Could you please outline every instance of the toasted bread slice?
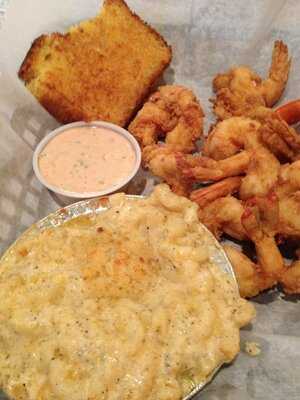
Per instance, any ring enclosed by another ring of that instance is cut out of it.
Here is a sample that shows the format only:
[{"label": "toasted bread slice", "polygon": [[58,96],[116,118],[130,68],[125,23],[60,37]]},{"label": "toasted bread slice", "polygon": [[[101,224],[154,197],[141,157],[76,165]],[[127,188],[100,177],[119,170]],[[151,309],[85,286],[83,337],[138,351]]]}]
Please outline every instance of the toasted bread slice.
[{"label": "toasted bread slice", "polygon": [[149,91],[151,87],[171,61],[171,49],[160,35],[131,11],[123,0],[105,0],[104,5],[99,15],[92,19],[82,22],[77,26],[71,27],[66,34],[55,33],[41,36],[34,41],[19,71],[19,77],[24,80],[27,87],[46,109],[58,120],[63,123],[81,120],[106,120],[122,126],[126,125]]}]

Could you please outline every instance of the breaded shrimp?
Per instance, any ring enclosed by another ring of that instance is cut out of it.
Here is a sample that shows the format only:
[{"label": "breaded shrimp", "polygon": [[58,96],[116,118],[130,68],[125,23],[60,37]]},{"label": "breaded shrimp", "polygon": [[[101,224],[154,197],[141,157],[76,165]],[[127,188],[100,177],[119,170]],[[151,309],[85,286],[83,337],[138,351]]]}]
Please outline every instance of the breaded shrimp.
[{"label": "breaded shrimp", "polygon": [[231,177],[206,187],[195,190],[190,194],[190,199],[199,205],[198,215],[201,222],[219,239],[223,232],[237,239],[242,240],[247,239],[246,233],[241,223],[241,219],[244,209],[240,201],[230,195],[240,190],[241,178],[239,177]]},{"label": "breaded shrimp", "polygon": [[287,192],[280,191],[280,184],[277,184],[274,190],[270,192],[267,196],[261,197],[254,197],[247,201],[246,204],[250,204],[258,206],[260,213],[260,219],[262,224],[264,224],[264,229],[274,236],[278,235],[282,238],[289,238],[300,239],[300,190],[289,193]]},{"label": "breaded shrimp", "polygon": [[284,292],[288,293],[289,294],[300,294],[300,260],[296,260],[298,261],[295,261],[290,265],[282,276],[280,280],[280,282],[283,286]]},{"label": "breaded shrimp", "polygon": [[201,136],[203,132],[203,123],[204,113],[198,101],[192,91],[182,86],[174,85],[166,85],[159,88],[156,92],[152,94],[134,119],[129,125],[128,129],[137,139],[142,147],[155,144],[161,139],[165,139],[165,144],[175,151],[180,151],[188,153],[196,150],[196,142]]},{"label": "breaded shrimp", "polygon": [[277,200],[273,196],[269,196],[262,203],[258,204],[252,201],[247,204],[241,218],[242,225],[245,230],[248,237],[254,242],[256,251],[257,260],[257,264],[253,263],[248,257],[237,250],[229,246],[225,246],[225,250],[231,262],[236,275],[241,296],[246,297],[251,297],[255,296],[260,292],[277,284],[286,270],[282,257],[275,240],[275,233],[273,228],[277,225],[277,221],[273,221],[274,215],[272,211],[273,202]]},{"label": "breaded shrimp", "polygon": [[250,161],[247,168],[246,172],[246,176],[243,178],[240,189],[239,194],[240,199],[245,200],[254,196],[266,196],[272,188],[276,185],[279,174],[280,168],[280,163],[272,153],[267,149],[261,146],[253,150],[251,154]]},{"label": "breaded shrimp", "polygon": [[279,207],[279,217],[278,234],[286,238],[297,238],[299,241],[300,235],[300,191],[299,191],[286,195],[280,199],[278,203]]},{"label": "breaded shrimp", "polygon": [[[273,277],[270,277],[264,273],[260,265],[254,263],[240,251],[229,245],[222,245],[233,267],[238,284],[240,295],[247,298],[253,297],[257,295],[261,292],[274,286],[277,282]],[[288,294],[300,294],[300,260],[298,260],[293,262],[290,266],[284,269],[278,280],[278,281],[283,287],[284,292]]]},{"label": "breaded shrimp", "polygon": [[276,187],[276,194],[280,199],[287,195],[295,192],[300,190],[300,159],[290,164],[286,164],[281,166],[279,174],[278,181]]},{"label": "breaded shrimp", "polygon": [[199,214],[199,220],[219,239],[222,234],[225,233],[236,239],[241,240],[245,240],[249,238],[241,222],[241,218],[244,211],[244,208],[239,200],[232,196],[226,196],[215,200],[204,207],[203,208],[199,207],[198,216]]},{"label": "breaded shrimp", "polygon": [[265,196],[276,183],[279,175],[280,163],[272,153],[262,146],[260,146],[248,151],[245,150],[230,157],[216,161],[210,158],[199,156],[194,157],[191,164],[191,158],[181,154],[178,158],[178,168],[181,169],[182,175],[197,182],[219,181],[225,178],[245,175],[242,181],[239,193],[240,199],[245,200],[256,195]]},{"label": "breaded shrimp", "polygon": [[252,119],[243,117],[233,117],[217,123],[211,131],[204,143],[202,154],[215,160],[221,160],[230,157],[243,150],[256,147],[260,144],[258,132],[261,125],[261,123]]},{"label": "breaded shrimp", "polygon": [[241,117],[232,117],[217,123],[212,129],[204,143],[202,154],[217,160],[224,159],[233,155],[240,151],[252,149],[262,145],[266,147],[276,156],[281,160],[295,160],[300,158],[300,135],[279,116],[270,109],[263,107],[259,107],[251,113],[251,118]]},{"label": "breaded shrimp", "polygon": [[294,145],[290,146],[288,142],[290,138],[289,136],[294,134],[293,129],[289,127],[286,129],[284,121],[279,121],[281,120],[274,115],[266,119],[264,123],[261,127],[259,131],[260,135],[262,141],[279,160],[288,161],[297,159],[299,156],[299,152]]},{"label": "breaded shrimp", "polygon": [[178,154],[173,150],[167,146],[161,145],[153,145],[151,146],[145,146],[143,153],[143,162],[145,167],[150,169],[153,174],[161,178],[170,185],[172,191],[179,195],[189,196],[192,188],[192,181],[182,175],[177,165],[177,160]]},{"label": "breaded shrimp", "polygon": [[264,81],[254,72],[250,68],[241,66],[241,67],[232,68],[229,72],[222,74],[218,74],[213,81],[213,87],[216,97],[213,101],[213,108],[216,115],[219,119],[225,119],[234,116],[247,116],[256,108],[261,106],[272,107],[278,101],[284,90],[288,78],[291,62],[288,56],[288,47],[281,41],[276,41],[274,45],[271,65],[268,78]]},{"label": "breaded shrimp", "polygon": [[251,112],[249,116],[250,117],[260,122],[261,126],[258,131],[262,143],[267,146],[272,153],[282,161],[293,161],[300,158],[300,136],[293,127],[289,126],[287,122],[291,121],[294,123],[300,121],[300,102],[295,101],[287,104],[274,111],[265,107],[258,107]]},{"label": "breaded shrimp", "polygon": [[[238,240],[252,240],[255,245],[258,260],[257,265],[238,250],[225,246],[226,251],[235,271],[242,297],[251,297],[256,295],[260,292],[273,286],[279,282],[283,285],[285,292],[290,293],[300,293],[300,265],[297,261],[290,267],[285,266],[281,255],[277,247],[275,236],[279,234],[286,237],[300,238],[300,192],[291,193],[279,199],[274,191],[263,197],[254,197],[244,203],[228,194],[237,190],[238,182],[224,181],[212,185],[211,193],[209,187],[192,192],[190,198],[199,204],[199,219],[219,239],[223,232]],[[217,198],[218,193],[226,196]],[[209,198],[214,199],[210,204]]]},{"label": "breaded shrimp", "polygon": [[251,152],[244,151],[222,160],[216,161],[210,158],[201,156],[194,157],[191,164],[191,159],[185,155],[181,155],[178,159],[178,166],[181,170],[183,175],[198,182],[216,181],[233,176],[238,176],[245,173],[250,162],[251,156]]},{"label": "breaded shrimp", "polygon": [[261,106],[265,106],[265,101],[257,88],[261,81],[260,77],[249,68],[245,66],[242,66],[233,68],[226,73],[217,75],[213,81],[213,89],[216,94],[216,98],[212,100],[213,104],[213,111],[219,120],[223,120],[235,116],[246,116],[250,113],[252,109]]},{"label": "breaded shrimp", "polygon": [[247,298],[255,296],[259,294],[260,292],[272,287],[277,283],[272,277],[268,277],[263,271],[260,265],[253,262],[245,255],[239,250],[229,245],[222,245],[233,267],[238,284],[239,290],[241,296]]},{"label": "breaded shrimp", "polygon": [[[255,246],[258,263],[263,273],[269,277],[274,279],[274,283],[279,279],[285,269],[284,262],[275,240],[274,233],[264,228],[268,227],[267,220],[265,224],[262,224],[260,218],[252,207],[247,207],[244,212],[241,218],[242,224],[248,236],[253,242]],[[269,206],[271,209],[273,199],[271,197]],[[274,221],[270,221],[271,225],[274,226]]]}]

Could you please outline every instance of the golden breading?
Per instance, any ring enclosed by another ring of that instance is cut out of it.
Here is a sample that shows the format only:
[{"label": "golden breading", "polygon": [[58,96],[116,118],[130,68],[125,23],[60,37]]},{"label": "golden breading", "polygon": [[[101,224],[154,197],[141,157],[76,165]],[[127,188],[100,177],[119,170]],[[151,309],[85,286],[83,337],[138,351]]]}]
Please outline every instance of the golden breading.
[{"label": "golden breading", "polygon": [[171,49],[160,35],[131,11],[123,0],[105,0],[101,13],[93,19],[81,22],[78,26],[71,27],[66,34],[55,33],[41,36],[34,41],[19,71],[19,77],[24,80],[27,88],[54,117],[62,123],[66,123],[79,120],[106,120],[122,126],[126,125],[139,106],[153,84],[169,64],[172,56]]}]

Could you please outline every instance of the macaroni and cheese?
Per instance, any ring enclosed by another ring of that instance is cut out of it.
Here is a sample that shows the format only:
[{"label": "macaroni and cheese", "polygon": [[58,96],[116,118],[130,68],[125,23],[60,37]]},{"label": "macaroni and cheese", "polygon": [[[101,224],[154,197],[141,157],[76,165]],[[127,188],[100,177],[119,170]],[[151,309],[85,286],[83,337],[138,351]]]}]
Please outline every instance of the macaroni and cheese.
[{"label": "macaroni and cheese", "polygon": [[207,249],[213,242],[197,219],[197,206],[187,199],[173,194],[166,185],[158,185],[150,197],[143,199],[130,199],[122,194],[113,195],[110,201],[111,207],[102,213],[76,218],[56,228],[29,231],[7,252],[0,264],[0,387],[14,399],[23,400],[118,400],[179,400],[191,391],[195,384],[204,380],[221,363],[232,361],[239,350],[239,329],[254,317],[254,307],[239,296],[235,282],[209,260]]}]

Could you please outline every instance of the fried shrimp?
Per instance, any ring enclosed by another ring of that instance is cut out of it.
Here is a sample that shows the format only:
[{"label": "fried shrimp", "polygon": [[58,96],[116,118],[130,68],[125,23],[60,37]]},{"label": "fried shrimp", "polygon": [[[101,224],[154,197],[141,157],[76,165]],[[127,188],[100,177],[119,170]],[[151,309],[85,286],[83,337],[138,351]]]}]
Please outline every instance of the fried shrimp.
[{"label": "fried shrimp", "polygon": [[233,68],[226,73],[217,75],[213,81],[213,89],[216,94],[216,98],[212,100],[213,104],[213,110],[218,119],[223,120],[235,116],[247,116],[253,108],[266,105],[263,98],[257,89],[260,82],[260,77],[249,68],[245,66],[241,66],[239,67]]},{"label": "fried shrimp", "polygon": [[234,238],[240,240],[245,240],[249,238],[241,222],[241,218],[244,212],[244,208],[239,200],[232,196],[226,196],[215,200],[202,208],[200,207],[198,212],[199,220],[219,239],[223,233],[225,233]]},{"label": "fried shrimp", "polygon": [[[290,267],[286,267],[277,246],[275,238],[278,234],[287,238],[299,238],[300,232],[300,192],[291,193],[280,198],[276,195],[276,189],[263,197],[254,197],[244,203],[228,194],[237,190],[239,182],[229,182],[225,180],[212,185],[211,193],[209,192],[210,186],[193,192],[190,197],[199,204],[199,220],[219,239],[223,232],[238,240],[250,240],[254,242],[257,256],[257,264],[252,261],[240,251],[230,246],[223,246],[233,266],[237,279],[241,296],[246,297],[256,296],[260,292],[281,283],[286,293],[300,293],[300,265],[299,261],[294,262]],[[208,197],[215,200],[209,203],[206,201]],[[216,198],[218,194],[225,197]]]},{"label": "fried shrimp", "polygon": [[[243,227],[246,231],[248,236],[252,241],[254,243],[258,262],[265,274],[277,281],[285,270],[284,262],[276,243],[275,238],[275,233],[273,229],[276,222],[272,220],[262,223],[261,215],[256,210],[251,207],[246,207],[241,219]],[[269,207],[265,209],[265,217],[269,218],[274,216],[274,212],[269,212],[267,211],[272,210],[274,198],[272,197],[267,199],[269,203]],[[267,201],[264,205],[267,206]]]},{"label": "fried shrimp", "polygon": [[294,128],[290,127],[282,118],[274,113],[272,113],[265,121],[260,130],[262,140],[266,145],[279,159],[284,160],[292,161],[300,158],[300,135],[296,132]]},{"label": "fried shrimp", "polygon": [[277,182],[280,167],[280,163],[272,153],[262,146],[260,146],[252,150],[247,151],[245,150],[230,157],[218,161],[202,156],[195,156],[192,159],[186,155],[180,154],[178,157],[178,167],[181,171],[182,175],[197,182],[220,181],[225,178],[245,175],[240,184],[239,196],[243,201],[254,196],[265,196]]},{"label": "fried shrimp", "polygon": [[[281,121],[273,116],[268,117],[263,125],[260,130],[261,138],[262,141],[279,160],[293,160],[297,159],[297,152],[293,147],[291,148],[285,139],[285,135],[286,133],[290,134],[290,132],[287,132],[284,126],[282,127],[284,121]],[[283,136],[281,135],[283,132]]]},{"label": "fried shrimp", "polygon": [[231,195],[232,194],[238,191],[242,180],[240,177],[231,177],[206,187],[195,190],[190,194],[190,199],[199,205],[198,215],[201,222],[219,239],[223,233],[223,232],[239,240],[243,240],[247,239],[246,233],[241,223],[241,219],[244,209],[240,201]]},{"label": "fried shrimp", "polygon": [[252,149],[262,145],[268,148],[275,156],[284,161],[297,160],[300,156],[300,135],[291,127],[278,115],[270,109],[262,106],[251,112],[251,118],[241,117],[232,117],[217,123],[212,129],[204,143],[202,154],[217,160],[228,158],[240,151]]},{"label": "fried shrimp", "polygon": [[300,239],[300,190],[292,190],[292,187],[287,187],[287,185],[283,191],[279,180],[273,191],[269,192],[267,196],[261,196],[253,197],[249,200],[247,200],[246,204],[253,204],[259,207],[261,214],[261,221],[264,225],[266,229],[274,235],[277,235],[281,238],[290,239],[288,238],[296,239]]},{"label": "fried shrimp", "polygon": [[292,263],[287,269],[280,279],[280,283],[281,283],[285,292],[289,294],[300,294],[300,260],[297,260]]},{"label": "fried shrimp", "polygon": [[250,198],[254,196],[266,196],[272,188],[276,185],[279,174],[280,168],[280,163],[276,158],[266,147],[261,146],[256,149],[252,151],[249,163],[247,168],[246,175],[243,179],[241,185],[240,189],[239,194],[240,199],[245,200]]},{"label": "fried shrimp", "polygon": [[161,86],[155,93],[153,93],[139,112],[135,118],[130,124],[128,129],[137,139],[142,147],[155,144],[161,139],[165,139],[165,144],[169,146],[172,150],[188,153],[196,150],[196,141],[201,137],[203,130],[203,123],[204,113],[198,101],[192,91],[182,86],[172,85]]},{"label": "fried shrimp", "polygon": [[245,173],[250,162],[251,156],[251,152],[244,151],[222,160],[216,161],[210,158],[202,156],[195,156],[192,161],[188,156],[181,154],[178,158],[178,166],[181,170],[183,175],[198,182],[218,181],[228,177],[237,176]]},{"label": "fried shrimp", "polygon": [[300,239],[300,191],[298,191],[287,195],[280,199],[278,203],[279,207],[279,224],[278,233],[282,236],[286,238],[295,238]]},{"label": "fried shrimp", "polygon": [[[274,155],[266,148],[261,143],[260,136],[261,122],[243,117],[233,117],[216,124],[205,142],[203,149],[203,154],[212,158],[215,160],[199,158],[199,163],[193,170],[194,176],[198,179],[217,180],[225,177],[246,174],[241,183],[240,194],[240,198],[244,200],[253,196],[260,195],[266,195],[275,184],[278,176],[280,164]],[[191,170],[183,169],[183,173],[187,173],[192,174]]]},{"label": "fried shrimp", "polygon": [[276,281],[272,278],[268,277],[263,271],[260,265],[253,262],[245,255],[239,250],[229,245],[222,245],[233,267],[238,284],[239,290],[241,296],[246,298],[256,296],[261,292],[275,285]]},{"label": "fried shrimp", "polygon": [[293,161],[299,159],[300,155],[300,136],[293,127],[292,127],[287,124],[291,121],[295,123],[300,121],[300,101],[294,101],[283,106],[274,111],[271,108],[261,107],[256,108],[247,116],[261,123],[258,133],[261,141],[280,161]]},{"label": "fried shrimp", "polygon": [[[256,296],[260,292],[269,288],[278,283],[282,285],[284,292],[290,294],[300,294],[300,260],[295,261],[289,266],[285,266],[281,255],[276,245],[274,238],[274,232],[270,231],[266,234],[261,227],[257,224],[257,220],[253,213],[248,211],[243,214],[242,221],[244,227],[250,237],[254,241],[257,253],[257,264],[253,263],[250,259],[238,250],[228,245],[223,246],[231,262],[235,272],[241,296],[244,297],[251,297]],[[282,229],[282,222],[279,215],[278,225],[280,230]],[[271,223],[274,225],[274,221]]]},{"label": "fried shrimp", "polygon": [[261,123],[252,119],[243,117],[233,117],[216,124],[205,141],[203,148],[203,155],[213,158],[215,160],[222,160],[232,156],[242,150],[253,148],[259,145],[259,140],[258,131],[261,125]]},{"label": "fried shrimp", "polygon": [[271,65],[268,78],[263,80],[254,72],[249,68],[244,66],[233,68],[226,73],[217,75],[213,81],[213,87],[216,97],[213,101],[213,106],[214,112],[219,119],[226,119],[232,116],[247,116],[256,108],[261,106],[272,107],[278,101],[284,90],[288,78],[291,62],[288,56],[288,47],[281,41],[276,41],[274,45]]},{"label": "fried shrimp", "polygon": [[286,238],[290,237],[300,239],[300,161],[296,161],[296,162],[282,166],[280,172],[278,181],[275,190],[278,199],[279,209],[279,226],[280,228],[278,233],[282,236]]},{"label": "fried shrimp", "polygon": [[257,264],[253,263],[247,256],[229,246],[225,246],[225,250],[233,266],[237,279],[241,296],[246,297],[251,297],[256,295],[260,292],[273,286],[280,280],[286,269],[282,257],[275,240],[274,226],[277,226],[277,221],[273,220],[276,215],[272,209],[275,200],[274,196],[269,196],[260,204],[258,209],[256,202],[248,202],[241,217],[241,223],[246,232],[247,236],[252,240],[255,246],[257,259]]},{"label": "fried shrimp", "polygon": [[181,174],[177,166],[177,159],[179,155],[173,150],[170,147],[162,145],[153,145],[151,146],[146,146],[143,152],[143,162],[145,167],[150,169],[153,174],[163,179],[167,183],[169,184],[173,192],[179,195],[185,196],[189,196],[192,188],[192,182]]},{"label": "fried shrimp", "polygon": [[278,280],[265,274],[260,264],[256,264],[240,251],[237,249],[229,245],[222,245],[233,267],[238,284],[240,293],[241,296],[247,298],[253,297],[257,295],[261,292],[272,287],[277,283],[281,284],[285,293],[290,294],[300,294],[300,260],[295,261],[289,266],[284,269],[278,279]]},{"label": "fried shrimp", "polygon": [[300,159],[290,164],[286,164],[281,166],[278,179],[278,182],[276,186],[276,192],[277,196],[281,199],[285,196],[300,190]]}]

